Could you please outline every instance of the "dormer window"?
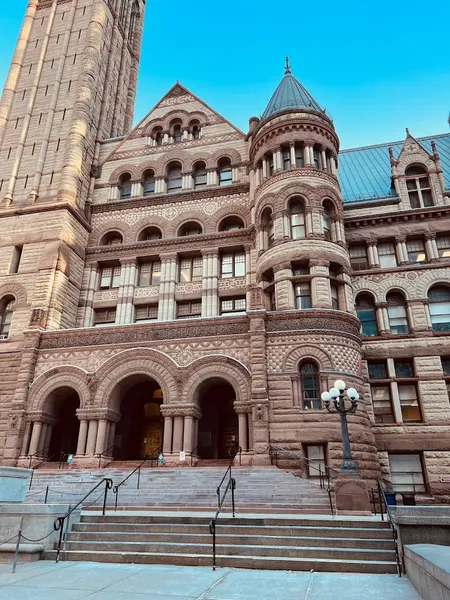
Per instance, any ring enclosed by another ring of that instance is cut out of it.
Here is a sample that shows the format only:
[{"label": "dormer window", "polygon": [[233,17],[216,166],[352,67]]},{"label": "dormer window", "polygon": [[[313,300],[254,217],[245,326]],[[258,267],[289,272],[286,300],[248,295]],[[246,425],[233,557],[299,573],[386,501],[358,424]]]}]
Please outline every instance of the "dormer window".
[{"label": "dormer window", "polygon": [[415,209],[420,208],[429,207],[434,205],[432,192],[427,170],[422,165],[414,165],[407,168],[405,172],[406,178],[406,184],[411,208]]}]

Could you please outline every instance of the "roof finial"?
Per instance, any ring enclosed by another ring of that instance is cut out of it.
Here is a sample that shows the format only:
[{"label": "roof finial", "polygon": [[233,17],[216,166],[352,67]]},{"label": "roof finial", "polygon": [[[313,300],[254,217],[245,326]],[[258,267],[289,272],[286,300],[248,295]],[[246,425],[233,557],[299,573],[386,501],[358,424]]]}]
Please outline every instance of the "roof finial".
[{"label": "roof finial", "polygon": [[286,57],[285,75],[290,74],[291,74],[291,69],[289,59],[289,57]]}]

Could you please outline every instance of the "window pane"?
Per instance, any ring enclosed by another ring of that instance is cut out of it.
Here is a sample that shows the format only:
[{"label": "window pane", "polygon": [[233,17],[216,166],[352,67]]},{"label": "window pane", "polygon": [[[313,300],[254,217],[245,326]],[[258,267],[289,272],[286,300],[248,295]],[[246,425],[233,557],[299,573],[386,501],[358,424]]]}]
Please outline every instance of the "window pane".
[{"label": "window pane", "polygon": [[386,362],[375,362],[369,361],[368,363],[369,379],[387,379],[388,377],[387,365]]},{"label": "window pane", "polygon": [[115,266],[113,269],[112,285],[110,286],[113,288],[118,288],[120,284],[121,268],[121,266]]},{"label": "window pane", "polygon": [[414,365],[412,361],[405,361],[395,360],[394,363],[395,367],[395,371],[396,377],[400,378],[415,377],[414,370]]},{"label": "window pane", "polygon": [[419,192],[409,192],[409,196],[411,208],[420,208]]},{"label": "window pane", "polygon": [[193,259],[193,276],[192,281],[197,281],[202,279],[203,271],[203,259],[200,257]]},{"label": "window pane", "polygon": [[419,454],[399,455],[394,455],[390,454],[389,459],[392,483],[395,492],[425,492],[425,488],[422,467],[421,459]]}]

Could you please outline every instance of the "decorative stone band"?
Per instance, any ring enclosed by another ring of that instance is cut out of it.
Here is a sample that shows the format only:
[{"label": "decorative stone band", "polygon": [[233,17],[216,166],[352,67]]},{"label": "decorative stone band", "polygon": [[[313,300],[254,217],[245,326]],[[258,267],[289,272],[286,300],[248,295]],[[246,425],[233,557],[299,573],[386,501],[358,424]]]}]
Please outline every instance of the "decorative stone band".
[{"label": "decorative stone band", "polygon": [[292,181],[293,178],[298,178],[311,177],[320,179],[330,184],[335,188],[340,191],[339,183],[336,177],[318,169],[308,168],[298,168],[276,173],[268,178],[255,189],[255,201],[257,202],[260,196],[274,184],[284,180],[288,180]]},{"label": "decorative stone band", "polygon": [[161,414],[165,417],[176,417],[180,416],[187,417],[192,417],[196,419],[200,419],[202,417],[202,413],[199,407],[195,404],[190,403],[188,404],[174,404],[168,405],[162,404],[160,408]]},{"label": "decorative stone band", "polygon": [[302,311],[287,311],[277,315],[268,315],[266,328],[268,332],[293,331],[300,330],[329,331],[335,333],[337,332],[354,336],[360,343],[360,323],[358,319],[350,314],[339,311],[311,309]]}]

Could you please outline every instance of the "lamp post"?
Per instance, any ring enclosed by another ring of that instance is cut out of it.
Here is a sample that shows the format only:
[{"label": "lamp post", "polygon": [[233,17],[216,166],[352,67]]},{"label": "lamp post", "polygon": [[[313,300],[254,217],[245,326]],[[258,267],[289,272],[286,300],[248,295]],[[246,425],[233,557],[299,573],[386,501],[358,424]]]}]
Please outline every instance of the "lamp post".
[{"label": "lamp post", "polygon": [[[355,413],[359,399],[359,395],[356,389],[350,388],[346,390],[346,384],[343,380],[338,380],[334,383],[334,387],[328,392],[323,392],[321,397],[329,414],[340,414],[341,423],[343,458],[340,469],[341,474],[353,475],[358,474],[358,470],[355,461],[352,459],[348,429],[347,414]],[[345,390],[347,396],[351,403],[350,407],[345,405]],[[331,407],[331,401],[333,401],[334,408]]]}]

